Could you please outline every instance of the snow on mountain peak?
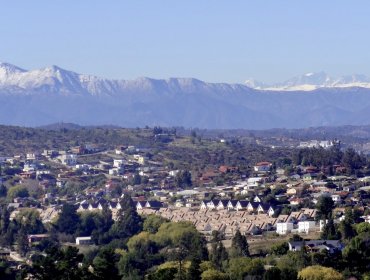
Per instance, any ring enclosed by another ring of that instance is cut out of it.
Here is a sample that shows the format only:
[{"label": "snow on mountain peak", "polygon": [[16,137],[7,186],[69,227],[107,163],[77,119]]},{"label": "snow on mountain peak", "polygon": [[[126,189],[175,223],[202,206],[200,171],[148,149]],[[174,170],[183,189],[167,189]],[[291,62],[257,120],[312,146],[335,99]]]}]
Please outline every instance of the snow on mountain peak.
[{"label": "snow on mountain peak", "polygon": [[8,79],[10,76],[21,73],[26,72],[26,70],[20,68],[14,65],[8,63],[0,62],[0,83]]},{"label": "snow on mountain peak", "polygon": [[283,82],[271,84],[266,84],[253,80],[248,80],[244,83],[248,86],[257,89],[269,90],[282,91],[309,91],[314,90],[320,88],[332,88],[355,87],[359,87],[370,88],[370,78],[363,75],[350,75],[338,77],[330,76],[326,73],[322,71],[320,72],[311,72],[298,76],[294,77]]}]

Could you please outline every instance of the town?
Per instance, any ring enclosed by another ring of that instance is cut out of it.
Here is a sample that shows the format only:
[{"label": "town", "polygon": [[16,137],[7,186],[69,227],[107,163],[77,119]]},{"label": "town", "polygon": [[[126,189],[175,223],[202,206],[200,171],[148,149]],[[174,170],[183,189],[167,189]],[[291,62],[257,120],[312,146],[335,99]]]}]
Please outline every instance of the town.
[{"label": "town", "polygon": [[[296,146],[265,145],[266,138],[252,141],[247,137],[206,137],[194,131],[180,135],[175,128],[163,128],[121,129],[117,128],[37,129],[2,127],[0,156],[1,238],[2,277],[12,278],[16,275],[29,279],[48,279],[52,270],[63,270],[55,264],[48,263],[50,271],[45,270],[46,262],[56,256],[50,249],[59,250],[57,254],[76,258],[75,268],[65,274],[61,279],[69,273],[85,273],[89,279],[109,279],[99,275],[132,279],[182,279],[194,269],[200,279],[242,279],[248,275],[254,279],[277,279],[277,275],[287,274],[280,279],[297,279],[297,274],[310,265],[323,265],[339,271],[346,277],[361,277],[369,271],[370,255],[368,248],[370,227],[370,158],[363,153],[359,153],[348,145],[344,148],[339,140],[288,140]],[[182,238],[188,238],[197,244],[195,249],[181,244]],[[150,257],[139,255],[148,249]],[[287,256],[296,262],[292,268]],[[59,262],[68,261],[59,256]],[[234,266],[245,266],[238,270]],[[358,248],[360,242],[365,248]]]}]

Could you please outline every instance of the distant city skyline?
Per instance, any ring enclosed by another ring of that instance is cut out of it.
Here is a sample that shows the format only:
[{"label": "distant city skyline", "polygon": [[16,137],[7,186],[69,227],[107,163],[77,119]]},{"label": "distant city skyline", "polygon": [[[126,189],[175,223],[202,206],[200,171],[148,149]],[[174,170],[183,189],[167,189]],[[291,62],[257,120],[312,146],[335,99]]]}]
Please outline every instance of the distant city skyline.
[{"label": "distant city skyline", "polygon": [[370,29],[369,9],[370,2],[363,0],[352,2],[342,0],[336,1],[251,1],[159,1],[70,1],[41,1],[2,1],[0,12],[0,61],[10,63],[26,69],[37,69],[55,64],[66,69],[107,78],[124,79],[133,79],[144,76],[153,78],[192,77],[210,82],[242,83],[250,78],[269,83],[279,82],[303,73],[324,71],[335,76],[350,74],[364,74],[370,77],[370,37],[366,35]]}]

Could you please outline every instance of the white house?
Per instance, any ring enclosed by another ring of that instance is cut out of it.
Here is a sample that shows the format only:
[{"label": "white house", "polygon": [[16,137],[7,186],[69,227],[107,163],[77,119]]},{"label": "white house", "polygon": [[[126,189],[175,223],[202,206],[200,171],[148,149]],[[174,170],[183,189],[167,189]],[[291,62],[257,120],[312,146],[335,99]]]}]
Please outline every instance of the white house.
[{"label": "white house", "polygon": [[278,222],[276,225],[276,233],[281,234],[279,235],[284,235],[291,232],[294,227],[294,224],[290,222]]},{"label": "white house", "polygon": [[336,203],[340,203],[342,200],[340,195],[336,194],[332,194],[331,196],[332,200]]},{"label": "white house", "polygon": [[250,177],[252,178],[248,178],[247,181],[247,186],[249,187],[253,186],[254,187],[259,186],[259,185],[263,179],[262,177]]},{"label": "white house", "polygon": [[302,221],[298,222],[298,232],[303,233],[307,233],[315,230],[316,225],[315,221]]},{"label": "white house", "polygon": [[24,172],[32,172],[36,170],[36,165],[32,163],[25,163],[23,169]]},{"label": "white house", "polygon": [[76,245],[91,245],[93,243],[91,239],[91,236],[87,236],[89,237],[76,237]]},{"label": "white house", "polygon": [[261,162],[257,163],[254,167],[254,171],[257,172],[269,172],[271,168],[272,164],[273,163],[267,162]]},{"label": "white house", "polygon": [[77,161],[77,155],[71,154],[64,154],[59,157],[59,158],[62,164],[69,166],[73,166],[76,165]]},{"label": "white house", "polygon": [[113,162],[113,167],[120,168],[122,168],[124,164],[125,160],[123,159],[114,159]]}]

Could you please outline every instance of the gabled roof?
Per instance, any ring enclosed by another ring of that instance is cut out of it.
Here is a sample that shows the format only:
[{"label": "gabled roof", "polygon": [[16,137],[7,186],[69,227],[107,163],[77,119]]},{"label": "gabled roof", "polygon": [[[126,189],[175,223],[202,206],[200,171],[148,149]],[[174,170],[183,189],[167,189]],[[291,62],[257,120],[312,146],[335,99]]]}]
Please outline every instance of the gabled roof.
[{"label": "gabled roof", "polygon": [[244,200],[239,200],[238,202],[241,207],[246,208],[248,206],[249,202],[250,201]]},{"label": "gabled roof", "polygon": [[145,205],[145,207],[155,208],[159,208],[163,207],[163,203],[159,201],[153,200],[151,201],[147,201]]},{"label": "gabled roof", "polygon": [[218,202],[217,207],[222,205],[222,206],[226,208],[229,202],[229,200],[219,200],[219,204]]}]

